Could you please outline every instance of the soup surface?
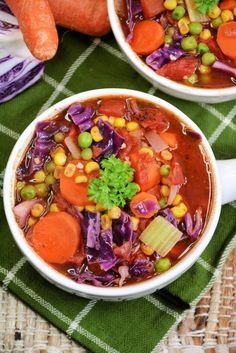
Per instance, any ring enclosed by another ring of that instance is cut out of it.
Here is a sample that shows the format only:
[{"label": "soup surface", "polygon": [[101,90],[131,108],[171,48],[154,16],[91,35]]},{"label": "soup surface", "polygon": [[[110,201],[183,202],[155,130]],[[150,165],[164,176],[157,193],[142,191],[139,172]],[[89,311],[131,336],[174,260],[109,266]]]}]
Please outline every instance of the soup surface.
[{"label": "soup surface", "polygon": [[97,286],[121,286],[145,280],[166,271],[177,262],[194,244],[200,237],[207,220],[211,197],[211,184],[209,167],[199,134],[193,131],[170,112],[151,103],[130,97],[116,96],[95,99],[74,104],[53,119],[40,122],[36,125],[34,136],[17,171],[15,217],[28,242],[43,259],[59,271],[79,283],[86,283]]},{"label": "soup surface", "polygon": [[144,62],[159,75],[187,85],[206,88],[222,88],[236,85],[236,1],[209,1],[205,3],[198,0],[184,0],[180,1],[172,0],[116,0],[117,12],[120,18],[124,33],[127,41]]}]

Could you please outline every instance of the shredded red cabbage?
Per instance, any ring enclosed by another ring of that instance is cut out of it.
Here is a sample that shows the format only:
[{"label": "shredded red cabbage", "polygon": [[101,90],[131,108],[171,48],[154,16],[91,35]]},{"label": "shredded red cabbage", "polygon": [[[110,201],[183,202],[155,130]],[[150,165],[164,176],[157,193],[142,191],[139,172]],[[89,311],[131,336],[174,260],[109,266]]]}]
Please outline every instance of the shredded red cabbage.
[{"label": "shredded red cabbage", "polygon": [[162,48],[158,49],[146,57],[146,61],[147,65],[151,67],[155,70],[159,69],[164,65],[171,62],[175,61],[184,55],[185,55],[185,52],[181,49],[179,44],[176,44],[172,45],[167,45]]},{"label": "shredded red cabbage", "polygon": [[85,106],[82,104],[78,103],[69,107],[68,112],[67,110],[68,116],[73,120],[74,124],[78,126],[81,132],[89,130],[93,127],[93,123],[92,118],[95,112],[94,109],[90,106]]}]

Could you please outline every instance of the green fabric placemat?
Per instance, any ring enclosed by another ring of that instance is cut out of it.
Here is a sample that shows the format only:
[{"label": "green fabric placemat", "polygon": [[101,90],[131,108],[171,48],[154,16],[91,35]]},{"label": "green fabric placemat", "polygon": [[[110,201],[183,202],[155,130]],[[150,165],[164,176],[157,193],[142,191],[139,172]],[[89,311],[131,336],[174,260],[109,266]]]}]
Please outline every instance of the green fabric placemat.
[{"label": "green fabric placemat", "polygon": [[[74,296],[58,289],[43,279],[31,266],[22,255],[15,244],[10,233],[3,210],[3,201],[1,196],[0,201],[0,279],[4,286],[59,328],[93,352],[126,353],[154,353],[159,343],[172,327],[179,322],[188,308],[194,305],[205,291],[212,283],[225,258],[236,243],[236,218],[235,203],[223,207],[219,225],[209,246],[192,268],[172,284],[160,291],[139,300],[115,303],[91,301]],[[60,30],[60,49],[56,57],[47,63],[44,78],[32,87],[11,101],[0,105],[0,190],[3,182],[4,170],[11,150],[19,135],[34,117],[54,103],[75,93],[96,88],[115,87],[136,89],[154,94],[174,104],[192,118],[204,132],[209,140],[217,158],[223,159],[236,157],[236,106],[234,101],[216,105],[191,103],[168,96],[154,88],[131,68],[119,50],[112,34],[100,39],[92,39],[73,32]]]}]

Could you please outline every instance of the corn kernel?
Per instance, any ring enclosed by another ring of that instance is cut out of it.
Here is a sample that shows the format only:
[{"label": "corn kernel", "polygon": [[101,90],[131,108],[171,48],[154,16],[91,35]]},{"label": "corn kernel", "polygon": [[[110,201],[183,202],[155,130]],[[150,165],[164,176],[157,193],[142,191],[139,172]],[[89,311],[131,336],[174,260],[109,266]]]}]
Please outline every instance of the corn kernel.
[{"label": "corn kernel", "polygon": [[152,150],[150,148],[146,147],[142,147],[139,151],[141,154],[146,153],[150,155],[152,158],[154,155],[154,154]]},{"label": "corn kernel", "polygon": [[140,247],[142,251],[145,255],[150,256],[154,253],[154,250],[150,247],[148,246],[143,243],[142,243]]},{"label": "corn kernel", "polygon": [[126,128],[127,126],[127,130],[130,131],[128,132],[135,131],[139,126],[137,122],[131,122],[133,121],[129,122],[128,121]]},{"label": "corn kernel", "polygon": [[188,19],[185,18],[187,17],[185,17],[181,18],[178,22],[178,26],[180,33],[184,35],[188,33],[189,32],[189,28],[188,23],[189,23]]},{"label": "corn kernel", "polygon": [[211,71],[211,67],[210,66],[206,66],[202,64],[201,64],[199,68],[200,73],[203,74],[209,74]]},{"label": "corn kernel", "polygon": [[108,116],[104,115],[99,116],[98,118],[103,120],[104,121],[108,121],[109,120]]},{"label": "corn kernel", "polygon": [[116,118],[114,122],[114,126],[117,127],[125,127],[126,123],[126,120],[123,118]]},{"label": "corn kernel", "polygon": [[188,210],[187,206],[182,202],[180,204],[176,206],[171,208],[172,213],[173,213],[176,218],[180,218],[184,217]]},{"label": "corn kernel", "polygon": [[36,223],[36,219],[32,217],[29,217],[28,222],[28,226],[30,227]]},{"label": "corn kernel", "polygon": [[103,140],[103,136],[102,136],[98,127],[96,126],[94,126],[91,130],[90,132],[92,137],[95,142],[99,142]]},{"label": "corn kernel", "polygon": [[214,19],[218,17],[221,13],[221,9],[216,5],[209,13],[208,11],[208,16],[212,19]]},{"label": "corn kernel", "polygon": [[163,150],[162,152],[161,150],[161,156],[164,160],[168,161],[172,159],[172,153],[171,152],[167,150]]},{"label": "corn kernel", "polygon": [[96,171],[100,169],[100,167],[98,163],[93,161],[89,162],[88,162],[85,167],[85,172],[88,174],[94,171]]},{"label": "corn kernel", "polygon": [[99,119],[99,117],[97,117],[93,119],[93,121],[96,125]]},{"label": "corn kernel", "polygon": [[32,216],[37,218],[41,216],[44,210],[44,207],[41,205],[43,204],[37,203],[32,207],[31,212],[31,214]]},{"label": "corn kernel", "polygon": [[67,177],[72,177],[75,173],[76,169],[76,165],[72,163],[68,163],[64,171],[64,175]]},{"label": "corn kernel", "polygon": [[119,207],[115,206],[114,206],[109,210],[108,211],[108,216],[112,219],[118,219],[121,215],[121,209]]},{"label": "corn kernel", "polygon": [[56,166],[54,171],[54,175],[53,173],[55,179],[59,179],[61,175],[63,168],[62,166]]},{"label": "corn kernel", "polygon": [[67,158],[66,154],[62,152],[57,152],[54,156],[53,158],[54,162],[57,166],[64,166],[66,162]]},{"label": "corn kernel", "polygon": [[105,230],[111,228],[112,224],[112,221],[107,214],[105,214],[101,216],[101,226],[103,230]]},{"label": "corn kernel", "polygon": [[42,170],[37,171],[34,175],[34,178],[36,182],[40,182],[38,183],[44,182],[44,181],[46,177],[46,175],[44,171]]},{"label": "corn kernel", "polygon": [[59,209],[56,203],[52,203],[50,206],[49,211],[52,212],[59,212]]},{"label": "corn kernel", "polygon": [[179,194],[178,193],[175,197],[175,198],[172,203],[174,207],[175,206],[178,206],[182,200],[183,200],[181,195]]},{"label": "corn kernel", "polygon": [[169,191],[170,193],[169,187],[166,185],[162,185],[160,189],[162,196],[166,197],[169,196]]},{"label": "corn kernel", "polygon": [[232,21],[234,20],[234,16],[232,11],[230,10],[223,10],[221,13],[221,17],[223,22],[227,22]]},{"label": "corn kernel", "polygon": [[138,228],[139,223],[139,219],[135,217],[134,218],[132,215],[131,220],[133,226],[133,230],[136,231]]},{"label": "corn kernel", "polygon": [[111,116],[110,116],[108,120],[111,125],[114,125],[115,119],[115,117]]},{"label": "corn kernel", "polygon": [[207,40],[212,36],[210,30],[208,29],[204,29],[200,34],[200,38],[204,40]]},{"label": "corn kernel", "polygon": [[60,146],[53,150],[52,154],[51,152],[51,157],[54,158],[55,154],[59,152],[62,153],[66,154],[65,153],[65,150]]},{"label": "corn kernel", "polygon": [[96,210],[96,206],[94,205],[86,205],[85,208],[85,210],[91,212],[95,212]]},{"label": "corn kernel", "polygon": [[233,13],[235,17],[236,15],[236,6],[233,10]]},{"label": "corn kernel", "polygon": [[75,183],[78,184],[83,183],[87,183],[88,179],[87,176],[83,175],[79,175],[81,176],[77,176],[75,179]]},{"label": "corn kernel", "polygon": [[175,9],[177,5],[177,1],[175,0],[166,0],[164,3],[164,7],[168,10],[173,10]]},{"label": "corn kernel", "polygon": [[104,207],[103,207],[102,203],[97,203],[96,206],[96,210],[97,212],[101,212],[104,211]]}]

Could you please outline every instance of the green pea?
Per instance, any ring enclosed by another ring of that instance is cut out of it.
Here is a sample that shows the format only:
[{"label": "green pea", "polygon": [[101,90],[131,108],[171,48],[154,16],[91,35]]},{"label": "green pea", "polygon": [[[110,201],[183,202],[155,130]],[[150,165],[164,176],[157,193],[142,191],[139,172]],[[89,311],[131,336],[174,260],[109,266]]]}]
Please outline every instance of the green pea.
[{"label": "green pea", "polygon": [[175,20],[179,20],[184,16],[186,11],[184,7],[182,6],[178,6],[173,10],[172,14],[172,18]]},{"label": "green pea", "polygon": [[16,189],[20,191],[25,185],[26,183],[23,181],[18,181],[16,185]]},{"label": "green pea", "polygon": [[164,177],[167,177],[169,175],[170,171],[170,166],[166,164],[163,164],[160,168],[160,175]]},{"label": "green pea", "polygon": [[169,27],[167,30],[167,34],[172,37],[173,36],[175,32],[175,28],[173,27]]},{"label": "green pea", "polygon": [[181,42],[181,45],[182,49],[188,52],[189,51],[195,50],[196,49],[198,44],[195,38],[196,37],[190,36],[183,38]]},{"label": "green pea", "polygon": [[223,23],[222,19],[220,16],[211,21],[211,23],[212,27],[216,29],[217,28]]},{"label": "green pea", "polygon": [[159,200],[159,205],[161,209],[165,208],[167,206],[167,202],[166,199],[162,198]]},{"label": "green pea", "polygon": [[56,182],[56,181],[55,177],[51,174],[50,173],[47,177],[46,175],[45,182],[47,186],[52,185]]},{"label": "green pea", "polygon": [[55,169],[55,163],[52,161],[51,161],[46,165],[46,169],[49,173],[53,173]]},{"label": "green pea", "polygon": [[87,148],[91,146],[92,142],[92,137],[90,133],[88,132],[83,132],[79,134],[78,139],[78,144],[79,144],[81,148]]},{"label": "green pea", "polygon": [[194,84],[198,82],[198,75],[195,73],[193,73],[187,80],[190,84]]},{"label": "green pea", "polygon": [[82,159],[86,160],[90,160],[92,157],[92,149],[90,148],[86,148],[82,150],[81,155]]},{"label": "green pea", "polygon": [[171,266],[171,260],[170,262],[169,258],[163,258],[161,259],[156,261],[154,264],[156,272],[161,273],[167,271]]},{"label": "green pea", "polygon": [[201,33],[202,32],[202,28],[203,28],[201,24],[197,22],[193,22],[188,25],[190,33],[193,35],[197,35]]},{"label": "green pea", "polygon": [[205,55],[204,53],[202,57],[201,61],[202,59],[202,64],[206,66],[210,66],[211,65],[215,62],[216,58],[214,54],[212,53],[205,53]]},{"label": "green pea", "polygon": [[21,190],[21,195],[24,200],[28,200],[33,199],[36,195],[36,190],[34,186],[32,185],[28,185],[24,186]]},{"label": "green pea", "polygon": [[48,189],[46,184],[44,183],[39,183],[41,184],[36,184],[35,186],[36,192],[39,197],[46,197],[48,193]]},{"label": "green pea", "polygon": [[197,49],[198,52],[202,55],[205,53],[209,52],[209,47],[204,43],[199,43]]},{"label": "green pea", "polygon": [[60,132],[59,132],[55,134],[54,137],[55,142],[59,143],[64,141],[65,137],[64,133]]},{"label": "green pea", "polygon": [[166,34],[168,35],[165,35],[164,40],[165,44],[172,44],[173,43],[173,39],[170,35]]}]

